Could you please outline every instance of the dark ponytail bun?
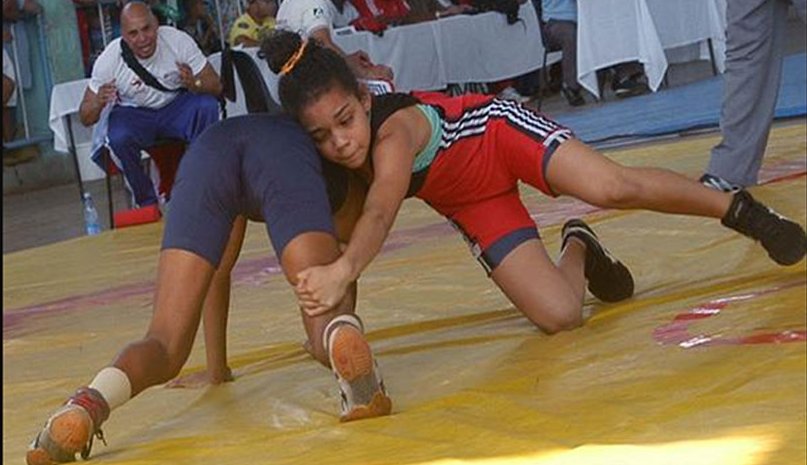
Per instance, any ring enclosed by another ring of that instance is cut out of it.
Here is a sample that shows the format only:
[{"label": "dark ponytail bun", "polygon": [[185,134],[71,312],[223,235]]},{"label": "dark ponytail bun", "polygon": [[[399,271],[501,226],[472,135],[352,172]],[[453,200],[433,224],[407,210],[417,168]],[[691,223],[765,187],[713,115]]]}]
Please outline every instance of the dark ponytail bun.
[{"label": "dark ponytail bun", "polygon": [[[278,93],[282,107],[291,115],[298,116],[305,106],[324,93],[337,86],[349,93],[360,96],[360,89],[356,78],[346,62],[339,53],[323,46],[315,39],[310,39],[304,51],[291,70],[281,76],[278,82]],[[279,75],[282,68],[302,46],[302,38],[294,32],[275,30],[262,41],[259,54],[267,63],[271,71]]]},{"label": "dark ponytail bun", "polygon": [[276,29],[265,38],[261,44],[261,56],[266,60],[271,71],[278,74],[283,66],[296,51],[298,50],[302,43],[301,37],[296,33],[288,31]]}]

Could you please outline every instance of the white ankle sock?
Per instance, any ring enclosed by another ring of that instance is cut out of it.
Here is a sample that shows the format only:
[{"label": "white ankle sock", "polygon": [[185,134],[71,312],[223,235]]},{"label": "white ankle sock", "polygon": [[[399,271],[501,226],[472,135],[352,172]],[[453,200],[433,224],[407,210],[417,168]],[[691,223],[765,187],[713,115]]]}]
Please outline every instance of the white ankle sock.
[{"label": "white ankle sock", "polygon": [[106,367],[99,372],[90,384],[89,387],[97,390],[103,396],[111,411],[128,401],[131,397],[131,384],[126,373],[116,367]]}]

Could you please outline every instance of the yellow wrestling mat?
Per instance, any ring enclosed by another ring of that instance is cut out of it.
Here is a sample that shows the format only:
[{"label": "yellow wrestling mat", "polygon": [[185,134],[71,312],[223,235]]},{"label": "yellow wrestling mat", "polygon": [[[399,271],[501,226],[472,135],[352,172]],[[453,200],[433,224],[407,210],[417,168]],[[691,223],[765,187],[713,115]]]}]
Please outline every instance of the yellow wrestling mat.
[{"label": "yellow wrestling mat", "polygon": [[[91,463],[105,464],[524,465],[655,465],[804,464],[807,459],[806,413],[807,375],[806,262],[784,268],[773,264],[761,247],[710,220],[642,212],[601,211],[570,199],[551,200],[526,188],[526,201],[553,256],[558,254],[560,225],[571,216],[585,216],[608,246],[634,271],[637,296],[618,305],[605,305],[588,298],[585,311],[593,315],[582,329],[549,337],[538,331],[506,301],[471,257],[459,235],[421,202],[407,201],[384,251],[361,279],[359,307],[393,401],[393,416],[340,425],[338,419],[339,397],[332,375],[302,350],[303,331],[293,297],[272,255],[262,224],[251,224],[235,275],[229,333],[229,357],[237,379],[225,386],[201,389],[152,388],[117,410],[104,426],[108,447],[96,440]],[[3,464],[23,464],[25,448],[49,415],[76,387],[86,384],[127,343],[141,337],[148,323],[162,224],[115,231],[3,256]],[[803,225],[807,224],[805,122],[774,129],[761,185],[753,189],[754,195]],[[607,153],[624,164],[664,166],[697,178],[718,136],[709,135],[656,143]],[[184,374],[205,368],[201,332]]]}]

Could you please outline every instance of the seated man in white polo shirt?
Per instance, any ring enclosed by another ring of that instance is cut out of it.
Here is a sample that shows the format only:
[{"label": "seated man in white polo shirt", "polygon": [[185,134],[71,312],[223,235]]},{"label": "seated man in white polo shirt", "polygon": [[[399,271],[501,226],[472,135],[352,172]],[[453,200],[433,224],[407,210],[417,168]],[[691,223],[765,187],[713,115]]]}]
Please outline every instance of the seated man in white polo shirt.
[{"label": "seated man in white polo shirt", "polygon": [[281,4],[276,17],[276,28],[295,32],[306,38],[313,37],[325,46],[332,49],[344,57],[353,71],[358,77],[366,79],[381,79],[392,81],[393,75],[392,69],[386,66],[373,64],[368,55],[363,51],[358,51],[348,55],[333,41],[331,36],[333,28],[347,26],[350,21],[359,15],[351,5],[349,10],[345,9],[346,0],[285,0]]},{"label": "seated man in white polo shirt", "polygon": [[[112,104],[108,117],[106,144],[114,161],[121,169],[134,195],[136,204],[141,207],[157,204],[158,198],[152,182],[140,166],[140,152],[162,138],[180,139],[190,143],[210,125],[219,120],[219,106],[217,98],[222,88],[218,75],[206,59],[192,38],[186,33],[169,26],[159,26],[157,19],[145,3],[136,1],[126,4],[121,13],[121,38],[111,41],[94,64],[91,79],[82,101],[79,114],[83,124],[89,126],[98,123],[106,106]],[[93,153],[93,160],[104,168],[99,149]]]}]

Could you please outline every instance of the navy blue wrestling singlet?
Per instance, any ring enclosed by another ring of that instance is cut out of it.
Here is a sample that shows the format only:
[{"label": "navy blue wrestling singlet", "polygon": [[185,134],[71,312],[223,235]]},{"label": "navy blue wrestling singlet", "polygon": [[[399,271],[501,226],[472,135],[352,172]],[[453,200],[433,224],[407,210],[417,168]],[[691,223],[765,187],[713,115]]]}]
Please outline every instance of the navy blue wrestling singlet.
[{"label": "navy blue wrestling singlet", "polygon": [[163,249],[175,248],[190,251],[203,257],[214,266],[218,265],[229,238],[234,220],[239,214],[256,221],[264,221],[277,257],[281,257],[284,247],[295,237],[303,232],[318,231],[335,234],[331,213],[340,206],[347,188],[347,175],[333,165],[327,165],[326,180],[323,174],[323,163],[309,137],[300,126],[288,117],[254,114],[226,119],[210,127],[190,145],[181,162],[173,189],[162,245]]}]

